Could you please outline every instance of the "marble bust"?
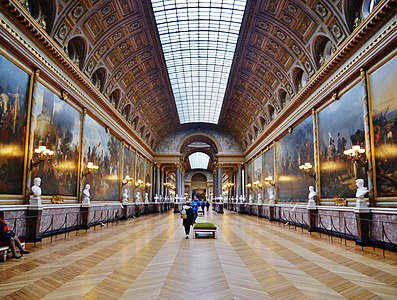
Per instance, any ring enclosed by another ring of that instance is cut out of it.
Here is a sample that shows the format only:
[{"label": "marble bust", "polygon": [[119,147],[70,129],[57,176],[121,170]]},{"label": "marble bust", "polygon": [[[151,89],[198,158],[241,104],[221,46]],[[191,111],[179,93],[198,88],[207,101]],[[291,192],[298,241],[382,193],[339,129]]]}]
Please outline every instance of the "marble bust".
[{"label": "marble bust", "polygon": [[86,184],[84,189],[83,190],[82,195],[83,199],[82,204],[85,205],[89,206],[90,202],[90,185],[88,184]]},{"label": "marble bust", "polygon": [[364,180],[360,178],[356,180],[356,184],[357,188],[356,193],[356,197],[359,199],[364,199],[365,194],[369,193],[368,192],[368,188],[366,187],[364,187]]},{"label": "marble bust", "polygon": [[40,187],[41,183],[41,179],[40,177],[36,177],[35,179],[34,177],[34,184],[31,189],[32,193],[34,198],[37,198],[41,196],[42,191]]},{"label": "marble bust", "polygon": [[258,193],[257,199],[257,203],[260,204],[262,204],[262,198],[261,193]]},{"label": "marble bust", "polygon": [[318,192],[314,191],[314,187],[313,186],[309,186],[309,191],[308,198],[309,200],[313,200],[314,202],[316,195],[317,197],[317,193]]},{"label": "marble bust", "polygon": [[145,201],[146,204],[148,201],[148,193],[145,193],[144,197]]},{"label": "marble bust", "polygon": [[127,204],[128,202],[128,189],[124,189],[124,192],[122,196],[122,200],[123,204]]},{"label": "marble bust", "polygon": [[140,198],[141,198],[139,190],[137,193],[136,191],[135,201],[136,203],[140,203]]}]

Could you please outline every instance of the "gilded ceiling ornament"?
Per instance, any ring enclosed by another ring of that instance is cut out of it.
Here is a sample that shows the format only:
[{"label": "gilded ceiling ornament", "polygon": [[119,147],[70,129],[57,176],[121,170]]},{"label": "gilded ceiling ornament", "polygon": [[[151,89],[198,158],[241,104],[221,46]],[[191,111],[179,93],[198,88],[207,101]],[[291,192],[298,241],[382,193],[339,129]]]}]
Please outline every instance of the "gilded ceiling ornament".
[{"label": "gilded ceiling ornament", "polygon": [[328,12],[324,5],[321,3],[317,3],[315,7],[316,12],[322,17],[324,18],[326,16]]},{"label": "gilded ceiling ornament", "polygon": [[85,9],[83,5],[79,4],[74,8],[73,12],[72,10],[72,15],[75,19],[76,20],[80,18],[83,14],[85,11]]},{"label": "gilded ceiling ornament", "polygon": [[64,40],[69,31],[68,27],[64,24],[63,23],[58,31],[58,37],[62,40]]},{"label": "gilded ceiling ornament", "polygon": [[104,44],[105,45],[102,45],[99,49],[98,53],[101,55],[102,55],[106,52],[107,48],[108,47]]},{"label": "gilded ceiling ornament", "polygon": [[101,9],[101,12],[103,16],[104,16],[111,12],[112,11],[112,7],[109,5],[106,6]]},{"label": "gilded ceiling ornament", "polygon": [[271,68],[272,65],[269,60],[264,60],[263,62],[265,66],[268,66],[266,67]]},{"label": "gilded ceiling ornament", "polygon": [[253,51],[248,51],[248,56],[255,59],[257,58],[257,54]]},{"label": "gilded ceiling ornament", "polygon": [[116,15],[114,15],[110,16],[110,17],[106,19],[106,23],[109,25],[110,25],[116,21],[117,20],[115,16]]},{"label": "gilded ceiling ornament", "polygon": [[335,23],[332,27],[332,31],[335,37],[338,39],[342,36],[342,33],[340,27],[336,24]]},{"label": "gilded ceiling ornament", "polygon": [[115,42],[121,39],[124,35],[121,29],[120,32],[119,30],[116,34],[115,33],[112,37],[113,42]]},{"label": "gilded ceiling ornament", "polygon": [[299,47],[295,44],[293,44],[292,47],[293,52],[299,56],[301,53],[301,51]]},{"label": "gilded ceiling ornament", "polygon": [[292,22],[292,18],[286,14],[284,14],[283,19],[289,26]]},{"label": "gilded ceiling ornament", "polygon": [[278,30],[277,29],[276,35],[278,38],[284,41],[286,39],[286,35],[282,32]]},{"label": "gilded ceiling ornament", "polygon": [[260,20],[258,23],[258,27],[259,27],[265,30],[265,31],[269,31],[269,23],[265,22]]},{"label": "gilded ceiling ornament", "polygon": [[297,9],[294,5],[290,4],[289,4],[287,8],[287,10],[291,13],[295,15],[297,11]]}]

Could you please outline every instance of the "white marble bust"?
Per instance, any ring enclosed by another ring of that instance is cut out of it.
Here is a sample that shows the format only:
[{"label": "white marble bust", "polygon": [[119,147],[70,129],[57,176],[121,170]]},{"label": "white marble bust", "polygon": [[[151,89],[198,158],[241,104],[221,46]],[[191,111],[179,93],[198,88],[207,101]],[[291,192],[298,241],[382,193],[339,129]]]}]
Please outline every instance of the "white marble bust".
[{"label": "white marble bust", "polygon": [[145,193],[144,197],[145,201],[146,204],[148,201],[148,193]]},{"label": "white marble bust", "polygon": [[317,197],[317,193],[318,192],[314,191],[314,187],[313,186],[309,186],[309,191],[308,198],[309,200],[313,200],[314,202],[316,195]]},{"label": "white marble bust", "polygon": [[357,191],[356,192],[356,197],[359,199],[364,199],[365,194],[369,193],[368,192],[368,188],[366,187],[364,187],[364,180],[360,178],[356,180]]},{"label": "white marble bust", "polygon": [[261,193],[258,193],[257,199],[257,203],[260,204],[262,204],[262,198]]},{"label": "white marble bust", "polygon": [[124,189],[124,192],[122,196],[122,200],[123,204],[127,204],[128,202],[128,189]]},{"label": "white marble bust", "polygon": [[136,191],[135,201],[136,203],[140,203],[140,198],[141,198],[139,190],[137,193]]},{"label": "white marble bust", "polygon": [[34,198],[37,198],[41,196],[42,192],[41,188],[40,187],[41,183],[41,179],[40,177],[36,177],[35,179],[34,177],[34,184],[31,189],[32,193]]}]

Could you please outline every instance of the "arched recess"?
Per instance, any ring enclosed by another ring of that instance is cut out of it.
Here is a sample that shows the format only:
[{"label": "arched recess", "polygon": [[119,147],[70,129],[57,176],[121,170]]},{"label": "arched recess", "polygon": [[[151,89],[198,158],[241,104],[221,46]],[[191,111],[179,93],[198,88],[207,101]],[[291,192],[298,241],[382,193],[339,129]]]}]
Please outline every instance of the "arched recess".
[{"label": "arched recess", "polygon": [[254,125],[252,127],[254,134],[255,138],[258,137],[259,133],[259,129]]},{"label": "arched recess", "polygon": [[308,76],[301,68],[297,67],[295,67],[292,73],[292,76],[296,91],[300,91],[307,83],[309,81],[309,77]]},{"label": "arched recess", "polygon": [[267,123],[265,118],[262,116],[259,117],[260,124],[262,128],[262,130],[266,127]]},{"label": "arched recess", "polygon": [[148,132],[145,137],[145,141],[148,143],[149,143],[151,135],[151,132]]},{"label": "arched recess", "polygon": [[346,20],[346,25],[347,23],[350,31],[350,33],[360,24],[362,19],[364,18],[363,13],[363,2],[362,0],[356,1],[358,0],[349,0],[345,2],[344,13]]},{"label": "arched recess", "polygon": [[363,18],[369,17],[367,16],[375,9],[376,5],[377,5],[382,1],[380,0],[364,0],[362,6],[362,14]]},{"label": "arched recess", "polygon": [[93,73],[91,79],[93,83],[100,92],[102,92],[103,88],[104,87],[107,75],[106,73],[107,73],[105,69],[103,68],[99,68]]},{"label": "arched recess", "polygon": [[140,129],[139,130],[141,137],[144,137],[144,135],[146,127],[145,125],[142,125]]},{"label": "arched recess", "polygon": [[195,172],[197,173],[193,173],[190,179],[192,181],[204,182],[208,180],[206,175],[201,172]]},{"label": "arched recess", "polygon": [[123,109],[121,113],[123,117],[124,117],[127,121],[129,117],[131,112],[131,104],[127,104]]},{"label": "arched recess", "polygon": [[54,22],[56,5],[55,5],[54,1],[50,0],[43,0],[37,1],[30,0],[26,1],[22,1],[24,7],[28,10],[30,14],[45,31],[50,35]]},{"label": "arched recess", "polygon": [[319,35],[315,40],[313,49],[314,51],[314,58],[317,64],[317,67],[320,68],[332,54],[335,50],[336,49],[333,45],[332,41],[327,37],[322,35]]},{"label": "arched recess", "polygon": [[272,121],[277,117],[277,113],[274,107],[270,104],[267,107],[269,116]]},{"label": "arched recess", "polygon": [[109,98],[109,102],[117,109],[119,106],[121,97],[121,93],[120,89],[116,89],[110,94]]},{"label": "arched recess", "polygon": [[86,54],[86,47],[84,39],[80,37],[73,37],[68,43],[67,48],[67,52],[68,56],[77,67],[78,67],[81,71],[84,64],[84,62]]},{"label": "arched recess", "polygon": [[141,116],[137,115],[133,118],[132,123],[133,129],[137,131],[139,125],[140,117]]},{"label": "arched recess", "polygon": [[278,100],[282,109],[286,107],[287,103],[287,93],[284,89],[280,88],[282,89],[279,89],[278,94]]},{"label": "arched recess", "polygon": [[183,159],[187,165],[191,165],[188,161],[190,155],[197,152],[202,152],[208,155],[210,158],[209,166],[212,166],[216,159],[216,154],[220,151],[220,147],[217,141],[212,137],[206,134],[199,133],[201,134],[194,134],[187,137],[182,140],[178,147],[179,151],[182,155]]}]

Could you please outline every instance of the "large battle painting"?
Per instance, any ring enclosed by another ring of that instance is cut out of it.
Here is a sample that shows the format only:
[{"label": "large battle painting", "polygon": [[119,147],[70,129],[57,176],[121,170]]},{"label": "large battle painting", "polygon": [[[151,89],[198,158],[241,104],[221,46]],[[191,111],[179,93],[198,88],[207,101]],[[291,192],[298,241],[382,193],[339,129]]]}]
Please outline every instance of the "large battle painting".
[{"label": "large battle painting", "polygon": [[[255,159],[253,165],[253,182],[258,182],[259,180],[259,184],[262,184],[262,180],[263,162],[263,158],[261,154],[260,156]],[[253,187],[255,190],[255,195],[256,199],[258,197],[258,193],[261,193],[263,196],[262,188],[258,187]]]},{"label": "large battle painting", "polygon": [[119,181],[120,162],[119,158],[120,154],[121,141],[110,133],[107,133],[104,127],[100,125],[93,119],[89,116],[86,116],[84,121],[83,138],[83,171],[88,162],[93,162],[94,164],[99,166],[99,170],[86,176],[83,181],[84,186],[87,183],[91,185],[91,200],[120,200],[120,194],[119,188],[120,184]]},{"label": "large battle painting", "polygon": [[77,196],[78,168],[80,143],[81,121],[81,113],[76,110],[43,85],[37,82],[37,86],[34,90],[31,125],[34,134],[33,141],[34,150],[39,146],[45,146],[49,149],[54,151],[54,157],[47,162],[42,163],[32,169],[32,177],[41,177],[42,181],[43,194],[48,195],[60,195]]},{"label": "large battle painting", "polygon": [[[273,179],[273,181],[275,177],[274,172],[274,147],[272,147],[267,151],[265,152],[263,156],[264,162],[264,175],[263,173],[264,178],[271,176]],[[264,181],[265,200],[269,198],[268,189],[272,186],[268,183],[265,183]]]},{"label": "large battle painting", "polygon": [[375,149],[377,183],[377,196],[382,197],[397,196],[397,95],[396,91],[397,75],[397,58],[396,56],[369,76],[369,81],[371,93],[373,124],[374,143]]},{"label": "large battle painting", "polygon": [[124,184],[124,189],[127,189],[128,198],[133,200],[135,173],[135,153],[126,147],[122,147],[124,148],[124,159],[123,172],[123,176],[124,180],[127,175],[131,178],[133,178],[132,182],[125,185]]},{"label": "large battle painting", "polygon": [[30,76],[8,60],[4,56],[0,55],[0,146],[0,192],[6,194],[22,194],[23,188],[23,182],[25,142],[27,118],[27,109],[29,85]]},{"label": "large battle painting", "polygon": [[356,177],[366,179],[364,175],[364,171],[360,165],[355,168],[354,164],[346,158],[343,151],[349,149],[354,145],[359,145],[365,149],[364,127],[363,118],[363,108],[362,101],[363,95],[361,83],[358,83],[346,93],[323,110],[318,113],[318,129],[319,147],[321,182],[321,198],[328,198],[339,197],[350,198],[355,196],[355,191],[356,187],[355,182]]},{"label": "large battle painting", "polygon": [[249,199],[249,195],[250,195],[254,196],[252,194],[253,186],[252,188],[253,180],[253,165],[252,160],[250,163],[246,165],[245,172],[246,181],[246,185],[251,185],[251,187],[247,187],[246,190],[247,191],[246,196],[247,200]]},{"label": "large battle painting", "polygon": [[142,183],[142,185],[141,186],[136,188],[136,192],[140,192],[142,197],[144,197],[145,196],[141,193],[144,193],[144,188],[143,186],[145,178],[145,162],[143,158],[138,155],[136,158],[136,167],[135,171],[136,173],[135,178],[135,182],[136,184],[139,179]]},{"label": "large battle painting", "polygon": [[151,194],[152,186],[151,188],[152,180],[152,165],[148,162],[146,162],[145,165],[145,193],[147,193],[149,197],[149,201],[151,201]]},{"label": "large battle painting", "polygon": [[277,142],[276,149],[276,158],[278,169],[278,184],[279,194],[278,196],[279,202],[292,202],[307,201],[307,194],[308,186],[314,185],[314,180],[306,174],[303,174],[298,167],[306,162],[310,162],[314,166],[313,156],[314,157],[312,125],[312,117],[310,116],[293,129],[292,133],[287,133],[281,140]]}]

